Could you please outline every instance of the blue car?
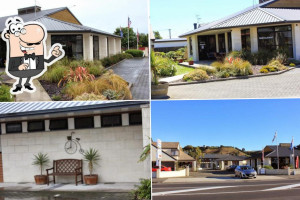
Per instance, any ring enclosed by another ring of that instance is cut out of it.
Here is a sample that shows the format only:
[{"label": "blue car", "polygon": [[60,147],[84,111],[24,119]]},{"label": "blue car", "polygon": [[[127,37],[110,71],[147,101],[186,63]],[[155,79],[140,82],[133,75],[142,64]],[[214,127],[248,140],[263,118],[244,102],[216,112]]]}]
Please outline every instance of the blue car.
[{"label": "blue car", "polygon": [[250,166],[237,166],[235,169],[235,177],[238,177],[242,179],[243,178],[256,178],[257,174],[257,172]]}]

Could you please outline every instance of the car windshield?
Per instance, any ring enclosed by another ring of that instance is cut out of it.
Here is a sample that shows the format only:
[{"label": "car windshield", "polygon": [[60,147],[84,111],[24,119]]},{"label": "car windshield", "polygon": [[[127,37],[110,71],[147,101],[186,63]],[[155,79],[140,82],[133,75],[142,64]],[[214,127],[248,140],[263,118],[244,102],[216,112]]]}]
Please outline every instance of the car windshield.
[{"label": "car windshield", "polygon": [[248,170],[252,168],[249,166],[241,166],[241,168],[240,166],[241,170]]}]

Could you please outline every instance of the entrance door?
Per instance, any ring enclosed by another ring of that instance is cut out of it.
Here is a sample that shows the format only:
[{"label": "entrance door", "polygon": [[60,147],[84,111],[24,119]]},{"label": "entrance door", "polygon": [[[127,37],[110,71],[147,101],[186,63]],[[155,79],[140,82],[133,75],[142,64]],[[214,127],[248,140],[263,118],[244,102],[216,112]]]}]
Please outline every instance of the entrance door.
[{"label": "entrance door", "polygon": [[199,58],[201,60],[210,59],[214,58],[214,54],[216,51],[216,39],[215,35],[207,35],[205,36],[198,36],[198,40]]}]

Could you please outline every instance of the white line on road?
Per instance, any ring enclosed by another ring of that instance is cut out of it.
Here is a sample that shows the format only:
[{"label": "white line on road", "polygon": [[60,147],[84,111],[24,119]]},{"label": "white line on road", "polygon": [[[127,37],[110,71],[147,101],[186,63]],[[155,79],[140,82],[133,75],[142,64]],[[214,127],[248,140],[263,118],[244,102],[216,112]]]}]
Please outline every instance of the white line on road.
[{"label": "white line on road", "polygon": [[264,190],[265,191],[269,191],[280,190],[291,189],[296,187],[300,187],[300,184],[291,184],[293,185],[289,185],[278,187],[272,188]]},{"label": "white line on road", "polygon": [[171,194],[182,193],[187,192],[191,192],[205,190],[218,189],[227,188],[238,187],[236,186],[218,186],[216,187],[209,187],[201,188],[189,189],[183,190],[169,191],[161,192],[153,193],[152,196],[161,196]]}]

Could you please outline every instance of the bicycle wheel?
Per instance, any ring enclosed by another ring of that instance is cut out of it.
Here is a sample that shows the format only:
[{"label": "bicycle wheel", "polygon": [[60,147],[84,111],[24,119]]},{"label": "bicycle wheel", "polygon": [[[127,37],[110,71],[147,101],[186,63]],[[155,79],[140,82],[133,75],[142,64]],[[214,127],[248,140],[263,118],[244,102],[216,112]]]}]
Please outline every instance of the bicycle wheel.
[{"label": "bicycle wheel", "polygon": [[76,142],[75,142],[71,140],[70,140],[66,142],[65,145],[65,151],[69,154],[74,154],[77,150],[77,146]]}]

